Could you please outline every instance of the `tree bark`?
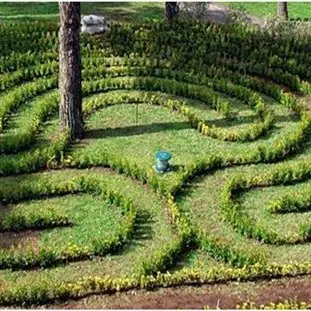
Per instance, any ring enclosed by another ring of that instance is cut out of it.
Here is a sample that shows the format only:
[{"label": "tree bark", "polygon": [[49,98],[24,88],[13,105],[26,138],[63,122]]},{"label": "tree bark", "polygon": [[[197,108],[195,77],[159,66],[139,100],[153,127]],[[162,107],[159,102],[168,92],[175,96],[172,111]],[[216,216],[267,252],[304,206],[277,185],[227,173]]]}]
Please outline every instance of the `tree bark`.
[{"label": "tree bark", "polygon": [[60,19],[59,42],[59,81],[60,103],[59,109],[60,121],[60,127],[62,131],[68,131],[72,140],[81,137],[83,133],[82,100],[81,79],[81,64],[79,38],[81,13],[81,7],[79,2],[60,2],[59,5]]},{"label": "tree bark", "polygon": [[177,2],[165,2],[165,16],[168,21],[178,20],[179,7]]},{"label": "tree bark", "polygon": [[286,20],[288,19],[288,15],[287,2],[285,1],[280,1],[278,5],[278,14],[282,19]]}]

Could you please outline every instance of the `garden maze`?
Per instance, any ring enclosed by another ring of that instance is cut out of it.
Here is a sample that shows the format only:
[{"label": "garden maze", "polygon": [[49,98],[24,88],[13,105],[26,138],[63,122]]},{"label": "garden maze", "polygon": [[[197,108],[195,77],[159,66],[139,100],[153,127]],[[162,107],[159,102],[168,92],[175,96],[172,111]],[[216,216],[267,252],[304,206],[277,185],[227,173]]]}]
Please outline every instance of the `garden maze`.
[{"label": "garden maze", "polygon": [[[21,25],[1,24],[0,33],[0,216],[0,305],[33,305],[81,297],[94,293],[112,293],[123,290],[209,283],[311,274],[311,147],[309,143],[311,119],[307,106],[311,90],[309,40],[246,28],[241,25],[220,25],[189,23],[114,24],[109,35],[81,36],[83,91],[83,110],[86,128],[84,137],[71,144],[66,133],[60,133],[58,125],[58,24],[45,22],[27,22]],[[156,150],[169,150],[172,155],[172,170],[165,174],[157,174],[154,168]]]}]

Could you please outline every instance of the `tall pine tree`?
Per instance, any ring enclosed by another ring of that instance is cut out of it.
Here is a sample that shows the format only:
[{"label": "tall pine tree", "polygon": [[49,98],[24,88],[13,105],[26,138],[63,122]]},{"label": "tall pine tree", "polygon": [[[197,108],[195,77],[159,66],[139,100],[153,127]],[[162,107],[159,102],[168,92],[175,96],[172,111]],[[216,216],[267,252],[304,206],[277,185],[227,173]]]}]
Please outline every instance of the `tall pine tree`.
[{"label": "tall pine tree", "polygon": [[59,109],[60,123],[61,130],[69,131],[71,139],[82,137],[83,131],[82,101],[81,78],[81,64],[79,38],[81,13],[81,6],[79,2],[60,2],[59,5],[60,19],[59,42],[59,81],[60,103]]}]

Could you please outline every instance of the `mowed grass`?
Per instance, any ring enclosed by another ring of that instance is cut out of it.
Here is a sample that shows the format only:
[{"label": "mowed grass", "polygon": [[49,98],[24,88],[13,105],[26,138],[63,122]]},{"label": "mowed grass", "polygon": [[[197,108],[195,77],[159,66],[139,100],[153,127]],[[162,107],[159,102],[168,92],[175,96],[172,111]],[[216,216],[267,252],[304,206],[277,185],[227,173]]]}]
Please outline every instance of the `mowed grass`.
[{"label": "mowed grass", "polygon": [[[262,17],[273,17],[277,15],[278,3],[276,2],[232,2],[225,4],[230,7],[236,9],[240,9],[252,15]],[[297,19],[298,18],[302,19],[307,18],[311,18],[311,2],[288,2],[288,8],[289,18]]]},{"label": "mowed grass", "polygon": [[[149,20],[150,21],[154,21],[163,19],[164,9],[163,3],[159,2],[82,2],[81,7],[82,15],[91,14],[97,14],[104,15],[109,20],[143,21]],[[2,2],[1,5],[0,19],[3,20],[19,21],[28,20],[59,20],[58,6],[57,2]]]}]

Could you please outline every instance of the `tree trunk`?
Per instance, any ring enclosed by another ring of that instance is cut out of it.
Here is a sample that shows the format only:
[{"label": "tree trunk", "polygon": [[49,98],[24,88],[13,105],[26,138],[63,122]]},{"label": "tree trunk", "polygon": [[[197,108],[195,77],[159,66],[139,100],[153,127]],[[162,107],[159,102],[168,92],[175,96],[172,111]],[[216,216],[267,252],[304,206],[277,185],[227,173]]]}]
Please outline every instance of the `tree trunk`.
[{"label": "tree trunk", "polygon": [[284,1],[280,1],[278,5],[278,13],[281,18],[285,20],[289,19],[288,18],[287,2]]},{"label": "tree trunk", "polygon": [[168,21],[178,20],[179,7],[177,2],[165,2],[165,16]]},{"label": "tree trunk", "polygon": [[60,2],[59,5],[60,19],[59,42],[59,81],[60,103],[59,111],[60,119],[60,127],[62,131],[68,131],[72,139],[78,138],[82,136],[83,132],[82,101],[81,78],[81,64],[79,38],[81,13],[80,2]]}]

